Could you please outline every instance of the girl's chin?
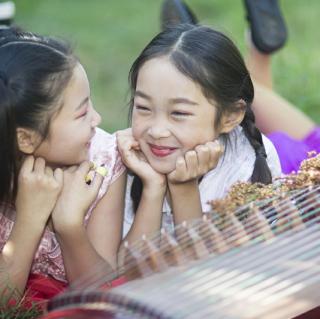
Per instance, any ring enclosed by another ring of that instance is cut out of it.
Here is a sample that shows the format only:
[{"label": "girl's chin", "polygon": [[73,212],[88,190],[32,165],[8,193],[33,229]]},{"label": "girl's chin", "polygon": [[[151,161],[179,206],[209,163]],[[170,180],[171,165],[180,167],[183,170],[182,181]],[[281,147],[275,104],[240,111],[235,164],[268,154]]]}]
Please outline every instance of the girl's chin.
[{"label": "girl's chin", "polygon": [[151,165],[154,170],[158,173],[161,174],[166,175],[170,173],[175,169],[175,165],[158,165],[154,164],[156,165]]}]

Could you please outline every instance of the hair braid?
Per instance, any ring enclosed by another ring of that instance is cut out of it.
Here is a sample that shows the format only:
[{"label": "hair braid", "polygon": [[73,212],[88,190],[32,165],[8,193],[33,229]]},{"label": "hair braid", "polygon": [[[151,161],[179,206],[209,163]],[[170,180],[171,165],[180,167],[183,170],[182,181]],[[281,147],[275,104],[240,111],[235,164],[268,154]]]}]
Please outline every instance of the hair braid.
[{"label": "hair braid", "polygon": [[272,176],[266,160],[267,156],[263,142],[261,133],[255,125],[255,119],[254,114],[251,108],[248,108],[245,113],[245,116],[241,124],[242,127],[246,136],[254,150],[256,155],[256,161],[255,159],[254,169],[251,178],[251,182],[259,182],[264,184],[268,184],[272,182]]},{"label": "hair braid", "polygon": [[141,199],[143,187],[143,184],[141,180],[138,176],[134,174],[133,176],[134,176],[133,182],[131,187],[131,191],[130,194],[132,199],[133,205],[133,211],[136,212],[137,210]]}]

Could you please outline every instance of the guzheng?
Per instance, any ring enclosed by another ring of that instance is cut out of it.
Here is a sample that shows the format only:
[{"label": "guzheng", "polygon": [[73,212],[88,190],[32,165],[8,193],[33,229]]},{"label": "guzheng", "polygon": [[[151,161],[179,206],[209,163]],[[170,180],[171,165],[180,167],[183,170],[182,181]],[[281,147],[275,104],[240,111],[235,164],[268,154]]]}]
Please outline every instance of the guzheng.
[{"label": "guzheng", "polygon": [[[91,274],[80,280],[65,293],[49,301],[47,318],[170,318],[174,319],[189,318],[320,318],[320,191],[318,171],[312,170],[312,183],[307,182],[299,175],[291,189],[266,199],[252,202],[236,208],[222,215],[214,211],[203,218],[189,223],[185,223],[176,228],[174,233],[168,233],[163,230],[152,238],[145,238],[125,248],[123,265],[117,273],[105,271],[99,266]],[[126,283],[110,289],[108,282],[120,277]]]}]

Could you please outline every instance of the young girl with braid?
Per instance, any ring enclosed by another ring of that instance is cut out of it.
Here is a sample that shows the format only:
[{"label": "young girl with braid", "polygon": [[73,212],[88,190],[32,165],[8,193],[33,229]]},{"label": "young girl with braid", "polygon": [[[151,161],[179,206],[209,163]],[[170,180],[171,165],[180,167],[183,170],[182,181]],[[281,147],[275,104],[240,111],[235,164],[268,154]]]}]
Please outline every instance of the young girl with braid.
[{"label": "young girl with braid", "polygon": [[217,199],[223,197],[229,189],[231,185],[239,181],[270,183],[272,178],[281,174],[279,159],[273,145],[256,127],[251,105],[254,97],[254,88],[249,74],[241,55],[231,40],[221,33],[207,27],[190,25],[180,25],[161,32],[148,44],[133,64],[129,76],[132,94],[131,105],[131,128],[118,132],[118,148],[127,167],[134,173],[128,177],[124,229],[125,240],[132,242],[144,234],[149,235],[157,231],[162,227],[170,229],[173,225],[199,217],[210,210],[209,200]]}]

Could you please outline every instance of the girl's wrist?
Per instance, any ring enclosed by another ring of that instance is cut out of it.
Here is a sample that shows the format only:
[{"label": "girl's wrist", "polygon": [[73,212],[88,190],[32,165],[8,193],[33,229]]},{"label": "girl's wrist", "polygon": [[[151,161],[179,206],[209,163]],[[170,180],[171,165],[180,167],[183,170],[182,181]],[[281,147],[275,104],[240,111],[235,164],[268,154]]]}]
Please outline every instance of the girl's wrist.
[{"label": "girl's wrist", "polygon": [[183,182],[177,183],[178,182],[173,182],[169,180],[168,181],[168,187],[170,191],[180,191],[180,190],[185,192],[186,191],[195,189],[193,188],[198,188],[199,182],[198,184],[198,179],[194,179]]},{"label": "girl's wrist", "polygon": [[83,219],[66,219],[62,221],[63,220],[55,220],[53,217],[53,226],[56,233],[62,235],[66,233],[81,231],[84,227]]},{"label": "girl's wrist", "polygon": [[46,226],[48,219],[49,218],[44,218],[42,219],[35,215],[33,211],[31,214],[22,214],[19,212],[17,212],[17,216],[15,220],[15,224],[22,225],[23,225],[24,228],[34,231],[43,231],[43,230]]},{"label": "girl's wrist", "polygon": [[142,180],[143,184],[143,189],[145,189],[153,193],[165,193],[167,188],[167,184],[165,179],[163,180],[158,180],[160,181],[154,180],[150,181]]},{"label": "girl's wrist", "polygon": [[164,197],[166,193],[167,189],[167,185],[165,184],[158,184],[154,183],[156,184],[144,184],[143,187],[143,196],[144,194],[150,198],[155,198]]}]

